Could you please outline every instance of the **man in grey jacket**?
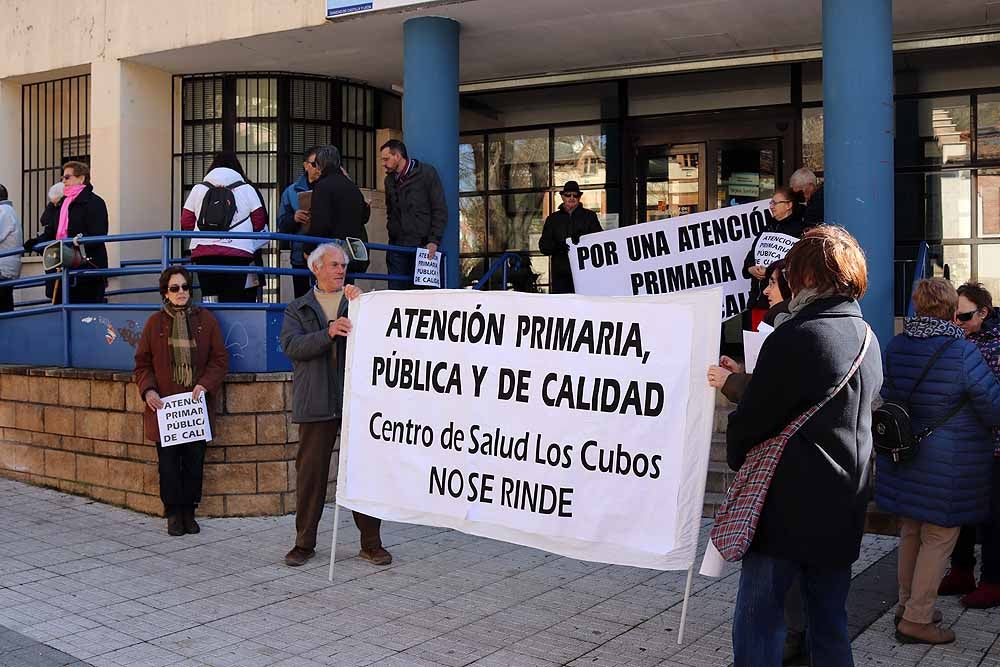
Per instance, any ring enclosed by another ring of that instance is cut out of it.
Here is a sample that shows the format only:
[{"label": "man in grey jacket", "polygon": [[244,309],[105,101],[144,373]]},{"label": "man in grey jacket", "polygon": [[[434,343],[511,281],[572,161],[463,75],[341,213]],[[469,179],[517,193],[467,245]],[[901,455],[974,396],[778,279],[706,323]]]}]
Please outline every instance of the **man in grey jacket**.
[{"label": "man in grey jacket", "polygon": [[[315,555],[316,537],[324,507],[333,448],[339,434],[342,420],[347,336],[351,330],[351,323],[347,317],[348,301],[362,294],[356,286],[344,284],[349,259],[340,244],[328,243],[317,246],[306,262],[317,280],[314,288],[287,306],[280,336],[281,349],[293,364],[293,392],[292,422],[299,424],[299,445],[296,460],[296,544],[285,557],[286,565],[301,566]],[[393,558],[381,545],[379,519],[354,512],[354,519],[361,533],[360,557],[377,565],[388,565]]]},{"label": "man in grey jacket", "polygon": [[[0,253],[16,249],[23,249],[21,225],[11,201],[9,201],[7,188],[0,183]],[[0,280],[9,280],[19,278],[21,265],[21,255],[14,255],[0,258]],[[13,287],[0,286],[0,312],[9,312],[14,310]]]},{"label": "man in grey jacket", "polygon": [[[391,245],[414,247],[426,247],[430,259],[434,258],[445,230],[448,216],[447,206],[442,184],[434,166],[409,157],[404,143],[394,139],[382,144],[380,156],[386,174],[385,183],[388,240]],[[390,252],[386,254],[389,274],[409,276],[407,281],[390,281],[389,289],[414,289],[413,278],[416,257],[414,253]]]}]

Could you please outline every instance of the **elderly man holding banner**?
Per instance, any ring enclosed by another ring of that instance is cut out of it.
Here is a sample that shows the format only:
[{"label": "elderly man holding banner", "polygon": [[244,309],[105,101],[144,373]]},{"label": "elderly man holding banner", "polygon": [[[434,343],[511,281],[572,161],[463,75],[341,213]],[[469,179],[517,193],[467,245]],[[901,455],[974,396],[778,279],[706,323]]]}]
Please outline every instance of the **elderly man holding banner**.
[{"label": "elderly man holding banner", "polygon": [[[286,310],[280,338],[282,350],[293,363],[293,422],[299,424],[299,447],[296,459],[296,544],[284,558],[288,566],[302,566],[315,555],[317,529],[324,509],[332,452],[341,428],[346,356],[346,338],[353,327],[347,316],[348,300],[360,296],[361,290],[351,285],[344,285],[349,258],[340,244],[329,243],[320,245],[309,255],[307,264],[317,280],[314,289],[289,304]],[[361,533],[361,557],[377,565],[388,565],[393,558],[381,545],[379,519],[354,512],[355,521]]]}]

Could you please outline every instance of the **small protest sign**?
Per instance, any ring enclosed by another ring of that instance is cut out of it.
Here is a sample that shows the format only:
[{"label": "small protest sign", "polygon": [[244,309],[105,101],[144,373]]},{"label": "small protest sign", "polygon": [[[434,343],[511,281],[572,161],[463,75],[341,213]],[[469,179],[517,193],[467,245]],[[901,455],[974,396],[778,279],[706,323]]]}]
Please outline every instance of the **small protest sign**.
[{"label": "small protest sign", "polygon": [[429,251],[425,248],[418,248],[416,252],[416,258],[413,283],[417,286],[439,288],[441,287],[441,273],[440,268],[441,254],[436,252],[433,258],[429,258]]},{"label": "small protest sign", "polygon": [[767,267],[772,263],[784,258],[787,253],[798,240],[796,237],[776,232],[766,232],[759,237],[755,247],[755,261],[757,265]]},{"label": "small protest sign", "polygon": [[212,435],[207,410],[206,394],[202,393],[197,401],[192,397],[192,393],[188,392],[160,398],[164,405],[156,413],[161,439],[161,446],[165,447],[183,444],[196,441],[212,441]]}]

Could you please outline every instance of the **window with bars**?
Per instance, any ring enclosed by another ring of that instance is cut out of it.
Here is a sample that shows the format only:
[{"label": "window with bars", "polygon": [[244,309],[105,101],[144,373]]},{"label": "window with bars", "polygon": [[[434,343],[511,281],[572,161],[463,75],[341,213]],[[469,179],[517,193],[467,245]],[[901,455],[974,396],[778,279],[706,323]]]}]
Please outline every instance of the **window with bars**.
[{"label": "window with bars", "polygon": [[50,186],[60,181],[62,164],[72,160],[90,163],[90,74],[22,85],[22,197],[20,209],[23,238],[37,237],[41,230],[39,221],[47,203],[47,192]]},{"label": "window with bars", "polygon": [[[235,150],[251,183],[257,188],[267,209],[271,231],[276,231],[281,192],[301,175],[303,152],[312,146],[334,144],[340,149],[346,170],[361,188],[373,188],[375,183],[375,130],[380,92],[366,86],[330,78],[280,73],[255,72],[175,77],[174,207],[173,226],[178,226],[180,208],[194,185],[202,182],[215,153],[221,150]],[[275,302],[278,296],[278,276],[270,276],[264,288],[265,301]],[[278,266],[278,244],[270,244],[265,249],[263,260],[267,266]]]}]

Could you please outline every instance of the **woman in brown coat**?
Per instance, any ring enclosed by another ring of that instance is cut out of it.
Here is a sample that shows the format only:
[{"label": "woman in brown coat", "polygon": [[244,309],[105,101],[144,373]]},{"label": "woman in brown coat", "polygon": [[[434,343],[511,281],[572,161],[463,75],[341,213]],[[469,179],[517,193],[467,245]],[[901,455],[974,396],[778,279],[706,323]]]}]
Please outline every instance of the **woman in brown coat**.
[{"label": "woman in brown coat", "polygon": [[191,279],[187,270],[179,266],[171,266],[162,273],[159,280],[159,288],[164,300],[162,310],[153,314],[146,323],[136,351],[134,378],[146,406],[143,417],[146,438],[157,443],[161,498],[168,521],[168,534],[175,536],[198,533],[200,529],[194,518],[194,511],[201,498],[203,465],[206,445],[204,440],[165,447],[161,446],[156,410],[163,408],[161,397],[190,392],[196,401],[203,393],[209,394],[207,402],[210,421],[213,416],[213,402],[210,396],[220,389],[228,368],[228,356],[217,320],[211,313],[190,303]]}]

